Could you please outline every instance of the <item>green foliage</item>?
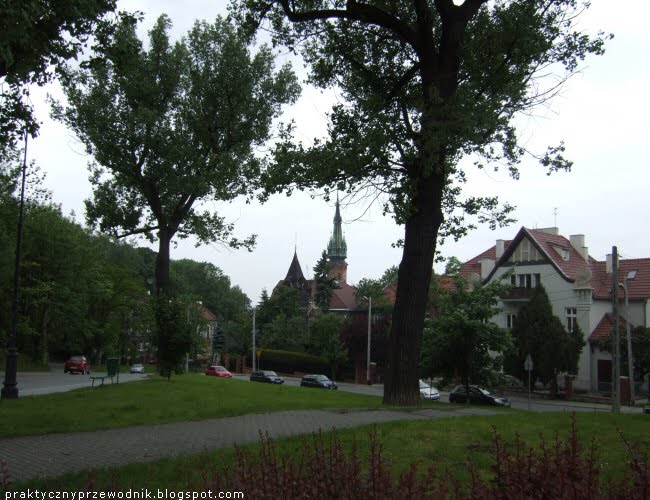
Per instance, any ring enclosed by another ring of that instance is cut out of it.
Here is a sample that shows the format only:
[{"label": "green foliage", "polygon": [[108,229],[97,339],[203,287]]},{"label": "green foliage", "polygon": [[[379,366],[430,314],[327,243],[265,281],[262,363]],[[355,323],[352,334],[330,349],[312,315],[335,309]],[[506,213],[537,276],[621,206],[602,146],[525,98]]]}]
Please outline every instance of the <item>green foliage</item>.
[{"label": "green foliage", "polygon": [[340,368],[348,360],[347,349],[340,337],[343,325],[345,321],[345,316],[334,313],[319,314],[312,318],[309,325],[310,331],[309,348],[313,352],[328,361],[330,369],[327,373],[333,378],[337,378],[340,373]]},{"label": "green foliage", "polygon": [[84,41],[92,32],[98,19],[106,13],[115,9],[116,4],[115,0],[68,0],[60,2],[45,2],[37,0],[4,0],[0,5],[0,153],[14,146],[22,130],[27,130],[34,136],[38,130],[38,123],[34,117],[29,103],[27,85],[32,84],[43,85],[51,80],[52,74],[50,67],[61,65],[65,60],[75,57],[80,52]]},{"label": "green foliage", "polygon": [[329,364],[325,358],[301,352],[263,348],[261,351],[258,368],[265,370],[273,370],[278,372],[287,373],[299,372],[306,373],[327,373],[329,370]]},{"label": "green foliage", "polygon": [[279,285],[270,298],[263,291],[262,302],[258,305],[256,316],[259,345],[270,348],[285,348],[295,350],[304,350],[307,339],[307,319],[306,312],[300,309],[300,292],[292,287],[285,285]]},{"label": "green foliage", "polygon": [[190,305],[177,300],[171,300],[163,296],[156,299],[154,306],[156,325],[155,337],[157,348],[157,357],[159,365],[160,374],[169,378],[173,372],[182,373],[183,369],[182,364],[193,345],[196,334],[192,324],[188,319],[189,311],[194,308],[194,304]]},{"label": "green foliage", "polygon": [[507,331],[490,322],[491,318],[499,312],[499,298],[508,288],[503,282],[494,282],[486,285],[470,282],[460,275],[458,267],[448,265],[448,270],[456,273],[450,276],[454,289],[439,288],[438,314],[432,319],[427,320],[424,333],[420,368],[424,377],[442,376],[448,378],[458,375],[465,384],[471,383],[478,384],[485,383],[490,377],[492,372],[500,369],[501,359],[493,354],[503,352],[511,346],[511,340]]},{"label": "green foliage", "polygon": [[263,164],[253,150],[267,141],[272,133],[271,122],[279,116],[281,106],[296,99],[299,89],[295,77],[287,66],[274,73],[272,52],[264,45],[254,56],[249,53],[246,39],[232,24],[218,17],[213,24],[198,22],[181,42],[171,43],[168,34],[171,24],[170,19],[162,15],[149,33],[149,49],[145,50],[136,33],[135,19],[121,14],[116,24],[101,23],[91,57],[77,69],[65,67],[62,81],[68,103],[66,107],[56,104],[53,116],[64,122],[78,137],[95,160],[91,168],[94,187],[93,199],[86,202],[88,222],[111,234],[157,236],[159,248],[156,270],[156,289],[170,295],[168,270],[170,241],[176,236],[182,238],[192,235],[201,243],[221,241],[234,248],[253,246],[254,236],[242,241],[232,236],[234,227],[212,209],[198,210],[201,201],[228,201],[249,192]]},{"label": "green foliage", "polygon": [[553,313],[552,306],[544,287],[539,285],[534,291],[530,300],[519,311],[514,325],[511,331],[514,343],[513,348],[506,356],[504,363],[504,370],[526,382],[529,373],[524,369],[524,362],[527,355],[531,354],[534,369],[531,374],[533,381],[540,380],[544,385],[555,381],[556,375],[561,372],[577,373],[577,362],[585,342],[579,328],[570,335],[566,332],[562,323]]},{"label": "green foliage", "polygon": [[325,312],[328,311],[331,302],[333,291],[337,287],[336,280],[332,277],[330,277],[330,265],[326,250],[323,250],[321,257],[313,269],[314,273],[315,290],[314,299],[316,306],[320,308],[320,310]]},{"label": "green foliage", "polygon": [[[646,328],[642,326],[639,326],[631,329],[631,335],[633,358],[633,372],[635,380],[643,380],[646,375],[650,374],[650,328]],[[621,354],[621,371],[624,375],[628,373],[628,361],[627,336],[625,331],[621,328],[620,335],[620,346],[619,351]],[[612,351],[612,331],[607,337],[599,341],[598,345],[601,350]]]}]

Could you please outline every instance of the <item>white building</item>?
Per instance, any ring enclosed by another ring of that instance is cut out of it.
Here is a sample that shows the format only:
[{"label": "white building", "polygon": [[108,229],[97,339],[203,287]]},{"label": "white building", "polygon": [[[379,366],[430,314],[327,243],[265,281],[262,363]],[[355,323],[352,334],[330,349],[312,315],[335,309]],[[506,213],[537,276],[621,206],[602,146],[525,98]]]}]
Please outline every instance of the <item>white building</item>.
[{"label": "white building", "polygon": [[[558,228],[532,229],[522,227],[512,241],[497,240],[495,245],[464,264],[462,274],[467,278],[477,278],[486,283],[498,279],[514,267],[514,274],[510,279],[514,287],[509,295],[502,299],[502,313],[493,320],[502,327],[511,328],[519,310],[531,297],[533,288],[539,283],[543,285],[551,301],[554,313],[563,323],[569,332],[577,323],[585,334],[587,343],[583,349],[578,367],[579,371],[574,383],[574,387],[591,391],[608,390],[611,384],[612,359],[611,354],[598,348],[596,341],[609,335],[612,329],[612,260],[610,255],[601,262],[589,256],[584,235],[573,235],[567,238],[558,234]],[[639,325],[650,326],[650,258],[641,259],[619,260],[618,283],[622,283],[626,277],[629,303],[629,320],[632,328]],[[620,314],[623,320],[627,319],[627,313],[623,304],[623,287],[619,287],[619,296],[621,301]],[[626,332],[622,321],[621,334]]]}]

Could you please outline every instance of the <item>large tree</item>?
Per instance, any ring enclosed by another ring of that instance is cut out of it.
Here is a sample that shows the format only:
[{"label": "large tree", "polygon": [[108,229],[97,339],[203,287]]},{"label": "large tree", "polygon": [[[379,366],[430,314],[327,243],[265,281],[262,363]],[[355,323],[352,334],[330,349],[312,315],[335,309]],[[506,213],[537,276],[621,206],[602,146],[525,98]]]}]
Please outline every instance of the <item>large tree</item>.
[{"label": "large tree", "polygon": [[[449,235],[460,236],[467,230],[466,214],[478,215],[480,220],[494,225],[506,221],[510,206],[501,210],[495,197],[463,197],[460,186],[466,175],[458,160],[470,155],[479,166],[506,165],[516,177],[518,163],[526,151],[518,142],[513,121],[518,114],[546,101],[556,90],[558,79],[539,80],[538,76],[554,72],[564,82],[588,53],[602,53],[604,36],[591,37],[577,30],[578,14],[589,2],[577,0],[417,0],[396,2],[384,0],[353,1],[335,0],[233,0],[233,11],[255,27],[268,19],[278,39],[301,51],[311,69],[311,82],[322,87],[337,86],[347,102],[334,106],[330,116],[329,138],[309,146],[277,147],[277,168],[267,172],[270,189],[283,189],[287,186],[348,189],[375,186],[390,197],[389,207],[405,230],[391,334],[384,402],[394,404],[418,404],[417,371],[426,303],[437,240]],[[551,171],[568,167],[559,145],[538,156]]]},{"label": "large tree", "polygon": [[54,1],[32,0],[3,0],[0,4],[0,153],[6,146],[12,146],[17,138],[25,130],[33,134],[37,133],[38,127],[27,98],[29,84],[42,85],[50,81],[53,75],[52,68],[77,55],[83,46],[83,42],[93,30],[98,19],[106,13],[115,9],[116,0],[58,0]]},{"label": "large tree", "polygon": [[75,133],[93,159],[91,180],[94,186],[93,199],[86,202],[88,222],[119,237],[137,234],[159,239],[155,271],[156,291],[167,296],[170,290],[169,273],[170,244],[173,238],[192,235],[201,243],[222,241],[233,247],[252,246],[254,238],[241,241],[231,236],[234,227],[213,211],[199,204],[209,201],[227,201],[248,192],[251,182],[258,174],[261,162],[254,149],[268,140],[272,134],[271,122],[279,115],[282,105],[294,101],[299,90],[295,77],[288,66],[274,73],[273,54],[266,46],[253,55],[249,52],[247,41],[233,25],[218,17],[213,24],[198,22],[182,41],[171,44],[168,34],[171,22],[162,15],[149,33],[149,49],[145,50],[136,33],[136,20],[123,14],[116,26],[103,22],[97,32],[92,57],[78,69],[66,68],[62,79],[68,106],[55,106],[54,116],[64,121]]}]

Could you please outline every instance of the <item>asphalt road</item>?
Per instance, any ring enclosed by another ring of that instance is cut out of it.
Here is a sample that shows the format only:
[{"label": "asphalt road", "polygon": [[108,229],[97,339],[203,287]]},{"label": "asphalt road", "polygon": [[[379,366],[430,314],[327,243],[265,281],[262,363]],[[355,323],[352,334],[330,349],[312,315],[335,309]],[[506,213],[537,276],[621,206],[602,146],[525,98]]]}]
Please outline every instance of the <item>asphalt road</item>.
[{"label": "asphalt road", "polygon": [[[51,372],[19,372],[17,375],[17,380],[19,396],[39,395],[60,392],[64,392],[76,389],[90,386],[92,382],[89,375],[63,373],[63,366],[54,365]],[[124,373],[119,373],[119,383],[141,380],[147,375]],[[94,371],[90,374],[94,376],[105,375],[106,371]],[[104,384],[111,384],[110,379],[105,379]],[[101,384],[101,381],[97,380],[94,385]]]},{"label": "asphalt road", "polygon": [[[63,365],[52,365],[52,372],[19,372],[17,377],[19,396],[37,395],[68,391],[90,386],[91,382],[89,375],[71,374],[63,374]],[[611,406],[603,404],[574,402],[558,400],[532,399],[530,403],[530,410],[534,412],[611,412]],[[378,384],[370,386],[362,384],[338,383],[339,390],[348,392],[378,396],[383,396],[383,384]],[[512,408],[528,410],[529,404],[526,397],[510,397]],[[120,373],[119,378],[120,383],[142,380],[148,376],[140,374]],[[300,378],[285,378],[285,385],[299,386]],[[622,406],[621,411],[625,413],[636,413],[642,410],[637,407],[630,407]],[[448,403],[448,392],[440,391],[441,397],[439,402]],[[249,375],[234,374],[233,378],[249,381]],[[100,375],[103,373],[93,370],[92,375]],[[110,380],[106,378],[105,383],[111,384]]]}]

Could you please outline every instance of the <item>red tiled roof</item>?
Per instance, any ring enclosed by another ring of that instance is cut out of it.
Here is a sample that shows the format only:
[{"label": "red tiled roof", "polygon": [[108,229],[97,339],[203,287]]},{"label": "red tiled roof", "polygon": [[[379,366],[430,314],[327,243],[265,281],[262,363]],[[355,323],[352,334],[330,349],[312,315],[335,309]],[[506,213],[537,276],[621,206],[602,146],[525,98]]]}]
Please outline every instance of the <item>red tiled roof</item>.
[{"label": "red tiled roof", "polygon": [[207,321],[216,321],[217,319],[216,315],[210,310],[207,307],[200,303],[197,304],[199,311],[203,319]]},{"label": "red tiled roof", "polygon": [[[467,261],[463,265],[461,269],[460,274],[463,278],[468,279],[473,275],[481,277],[481,267],[480,260],[488,259],[496,261],[496,245],[486,250],[482,253]],[[506,253],[512,241],[504,241],[504,254]]]},{"label": "red tiled roof", "polygon": [[388,284],[384,289],[384,295],[386,299],[389,304],[394,305],[396,300],[397,286],[396,284]]},{"label": "red tiled roof", "polygon": [[[548,256],[553,264],[563,275],[571,281],[574,281],[578,270],[582,269],[587,266],[596,261],[588,256],[587,260],[574,248],[566,237],[549,233],[542,230],[522,228],[522,231],[530,236],[532,241]],[[569,250],[569,258],[565,260],[553,247],[559,247]]]},{"label": "red tiled roof", "polygon": [[[591,342],[597,341],[605,339],[610,336],[613,330],[614,324],[614,319],[612,313],[606,313],[601,319],[597,326],[592,332],[588,339]],[[619,316],[619,323],[621,331],[625,331],[626,327],[626,322],[624,318]]]},{"label": "red tiled roof", "polygon": [[[619,261],[618,283],[622,284],[629,271],[637,271],[635,277],[627,281],[629,300],[635,300],[644,299],[650,297],[650,258],[643,259],[627,259]],[[606,272],[606,262],[593,262],[591,266],[592,276],[592,285],[594,298],[603,299],[609,299],[611,296],[613,281],[612,274]],[[622,301],[624,297],[623,290],[619,288],[619,296]]]},{"label": "red tiled roof", "polygon": [[357,309],[356,296],[355,294],[356,288],[344,282],[338,283],[339,288],[333,289],[332,298],[330,304],[330,309],[342,309],[353,310]]}]

